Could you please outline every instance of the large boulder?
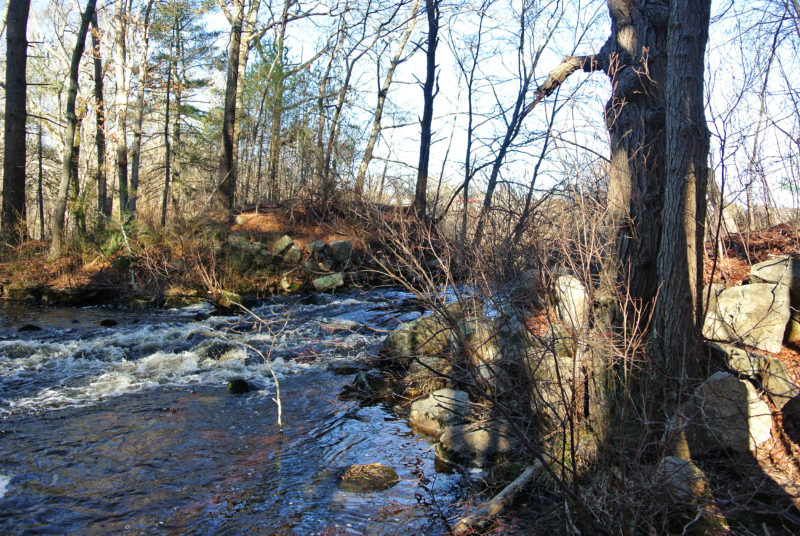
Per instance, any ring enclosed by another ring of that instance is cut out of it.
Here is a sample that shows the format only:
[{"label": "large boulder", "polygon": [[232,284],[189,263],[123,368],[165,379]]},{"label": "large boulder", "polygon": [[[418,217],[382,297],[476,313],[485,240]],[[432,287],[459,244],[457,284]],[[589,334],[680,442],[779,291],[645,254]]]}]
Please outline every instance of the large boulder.
[{"label": "large boulder", "polygon": [[559,319],[569,328],[574,332],[579,332],[587,325],[590,306],[590,302],[588,293],[585,287],[577,278],[567,275],[557,277],[555,284],[555,295]]},{"label": "large boulder", "polygon": [[483,467],[501,455],[513,453],[519,449],[519,442],[514,436],[509,425],[501,421],[486,423],[475,423],[446,427],[439,439],[436,449],[437,455],[444,460],[472,465],[478,467]]},{"label": "large boulder", "polygon": [[784,332],[790,316],[789,299],[789,287],[782,284],[773,284],[759,283],[729,288],[716,295],[716,300],[712,298],[703,328],[703,335],[708,339],[743,343],[775,354],[781,351]]},{"label": "large boulder", "polygon": [[788,255],[783,255],[751,266],[750,275],[751,282],[756,283],[770,283],[774,284],[779,283],[787,286],[790,290],[793,304],[800,304],[800,258],[792,257]]},{"label": "large boulder", "polygon": [[660,461],[653,474],[653,484],[659,489],[663,490],[670,499],[682,502],[693,502],[706,496],[709,492],[709,482],[703,471],[690,461],[669,455]]},{"label": "large boulder", "polygon": [[463,391],[445,388],[436,391],[427,397],[414,401],[411,406],[409,417],[413,426],[424,433],[434,436],[439,436],[442,432],[442,425],[447,424],[453,425],[463,423],[470,412],[469,394]]},{"label": "large boulder", "polygon": [[530,387],[530,398],[533,411],[545,419],[543,423],[558,427],[563,423],[576,395],[574,391],[575,380],[574,371],[581,366],[576,367],[573,349],[575,341],[563,326],[555,324],[540,338],[530,337],[526,342],[523,362]]},{"label": "large boulder", "polygon": [[791,379],[787,369],[778,359],[753,353],[731,345],[711,343],[711,348],[723,357],[729,368],[736,373],[758,380],[766,393],[778,409],[783,409],[788,402],[800,394],[800,390]]},{"label": "large boulder", "polygon": [[698,387],[694,394],[692,401],[697,414],[697,423],[700,429],[695,432],[691,447],[693,456],[708,450],[729,449],[738,452],[748,452],[758,447],[771,437],[772,417],[768,406],[759,396],[754,387],[747,381],[739,379],[727,372],[721,371],[714,374]]},{"label": "large boulder", "polygon": [[418,356],[413,359],[402,378],[402,392],[405,397],[413,398],[429,394],[453,384],[452,378],[454,370],[451,360],[447,357],[429,356]]},{"label": "large boulder", "polygon": [[352,242],[348,240],[341,240],[337,241],[330,242],[330,247],[331,253],[335,261],[340,264],[345,264],[349,260],[353,250]]},{"label": "large boulder", "polygon": [[302,250],[298,247],[293,245],[285,252],[283,259],[286,264],[293,265],[299,264],[302,259]]}]

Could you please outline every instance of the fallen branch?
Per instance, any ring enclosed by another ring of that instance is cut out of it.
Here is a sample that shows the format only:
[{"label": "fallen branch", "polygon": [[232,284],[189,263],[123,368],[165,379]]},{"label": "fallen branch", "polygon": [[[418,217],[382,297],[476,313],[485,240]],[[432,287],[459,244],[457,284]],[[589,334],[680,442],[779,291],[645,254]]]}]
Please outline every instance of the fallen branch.
[{"label": "fallen branch", "polygon": [[537,460],[534,464],[527,467],[522,474],[509,484],[501,491],[491,499],[478,507],[470,514],[462,518],[456,525],[453,534],[457,536],[468,534],[473,528],[485,524],[499,514],[510,504],[511,504],[518,494],[525,489],[540,472],[543,466],[541,461]]}]

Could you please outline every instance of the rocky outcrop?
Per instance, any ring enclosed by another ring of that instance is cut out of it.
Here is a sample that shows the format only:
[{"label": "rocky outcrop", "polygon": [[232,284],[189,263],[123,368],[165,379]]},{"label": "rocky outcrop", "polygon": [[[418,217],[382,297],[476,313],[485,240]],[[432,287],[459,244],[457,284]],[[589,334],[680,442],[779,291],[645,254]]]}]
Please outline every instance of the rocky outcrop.
[{"label": "rocky outcrop", "polygon": [[555,296],[557,307],[557,314],[562,323],[575,333],[579,332],[587,326],[590,307],[590,301],[588,292],[582,283],[575,277],[568,275],[562,275],[557,278],[555,284]]},{"label": "rocky outcrop", "polygon": [[780,352],[786,326],[790,316],[789,301],[789,287],[782,284],[758,283],[728,288],[712,296],[703,329],[703,334],[707,339],[741,343],[774,353]]},{"label": "rocky outcrop", "polygon": [[750,281],[753,283],[760,283],[781,284],[786,286],[790,289],[793,305],[800,305],[800,258],[795,258],[788,255],[783,255],[751,266],[750,273]]}]

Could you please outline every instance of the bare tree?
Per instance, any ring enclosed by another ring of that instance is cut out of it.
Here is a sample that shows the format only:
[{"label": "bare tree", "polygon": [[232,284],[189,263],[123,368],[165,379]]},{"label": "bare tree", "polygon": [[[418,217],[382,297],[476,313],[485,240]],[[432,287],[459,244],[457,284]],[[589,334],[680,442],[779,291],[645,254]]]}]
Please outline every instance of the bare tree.
[{"label": "bare tree", "polygon": [[100,31],[96,11],[92,15],[91,30],[94,66],[94,81],[95,115],[96,120],[95,129],[96,162],[97,166],[95,180],[97,187],[97,213],[109,218],[111,214],[111,200],[108,195],[107,190],[106,165],[106,154],[105,111],[103,69],[101,55]]},{"label": "bare tree", "polygon": [[437,85],[436,64],[436,50],[438,43],[438,34],[440,23],[440,0],[426,0],[425,8],[428,25],[428,29],[426,41],[426,76],[423,88],[423,114],[421,122],[420,147],[414,200],[413,206],[418,216],[423,220],[426,216],[428,170],[429,166],[432,135],[433,103],[439,88],[433,89]]},{"label": "bare tree", "polygon": [[51,257],[59,254],[63,246],[64,234],[64,226],[67,202],[71,180],[77,181],[77,177],[73,171],[76,159],[75,150],[76,128],[79,120],[76,114],[75,104],[79,88],[78,79],[80,62],[85,49],[86,37],[91,19],[95,11],[96,0],[87,0],[87,5],[81,16],[81,22],[71,60],[68,83],[68,93],[65,108],[66,125],[63,140],[64,144],[61,176],[53,222],[51,247],[50,251]]}]

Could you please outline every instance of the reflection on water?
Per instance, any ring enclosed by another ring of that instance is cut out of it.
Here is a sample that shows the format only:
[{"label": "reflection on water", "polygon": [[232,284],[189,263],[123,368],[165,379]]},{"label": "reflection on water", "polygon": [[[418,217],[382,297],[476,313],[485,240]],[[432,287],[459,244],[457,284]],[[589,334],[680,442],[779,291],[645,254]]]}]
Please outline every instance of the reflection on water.
[{"label": "reflection on water", "polygon": [[[375,351],[381,337],[375,328],[385,329],[408,317],[388,307],[401,293],[385,292],[318,297],[304,306],[296,297],[262,305],[257,312],[266,319],[290,317],[281,334],[241,318],[190,321],[192,311],[153,315],[94,309],[62,310],[49,323],[43,313],[37,316],[42,332],[17,332],[13,327],[29,322],[36,312],[5,316],[0,352],[0,534],[436,534],[444,532],[431,511],[417,502],[419,470],[430,478],[439,503],[449,510],[458,497],[460,480],[454,475],[436,475],[429,443],[413,435],[403,419],[397,419],[387,406],[360,407],[357,403],[336,398],[348,378],[327,372],[328,363],[363,360]],[[394,467],[402,480],[388,491],[360,494],[340,491],[336,484],[339,471],[350,464],[377,462]],[[273,361],[281,385],[284,427],[282,436],[277,428],[273,381],[265,364],[255,353],[241,350],[241,341],[278,356],[305,356],[304,363]],[[245,377],[259,390],[243,395],[229,395],[224,387],[232,375]],[[96,328],[97,318],[110,316],[120,323],[113,328]],[[71,317],[80,320],[78,329],[62,320]]]}]

